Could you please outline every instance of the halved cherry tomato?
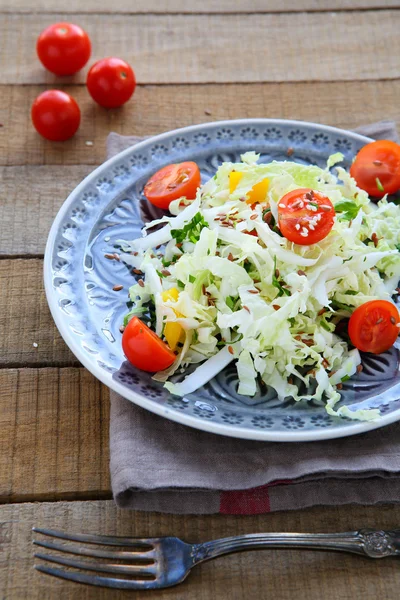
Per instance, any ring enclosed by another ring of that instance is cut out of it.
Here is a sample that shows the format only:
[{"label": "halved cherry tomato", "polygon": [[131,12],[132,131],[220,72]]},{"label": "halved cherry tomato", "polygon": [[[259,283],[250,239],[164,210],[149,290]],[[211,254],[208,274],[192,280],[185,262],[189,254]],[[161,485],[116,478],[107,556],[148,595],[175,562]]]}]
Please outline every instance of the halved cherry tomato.
[{"label": "halved cherry tomato", "polygon": [[201,183],[201,177],[199,168],[196,163],[188,161],[182,163],[169,165],[159,170],[149,179],[144,188],[144,194],[151,203],[160,208],[167,209],[171,201],[175,200],[181,197],[185,197],[188,199],[195,199],[197,190]]},{"label": "halved cherry tomato", "polygon": [[130,363],[141,370],[152,372],[163,370],[172,365],[176,357],[173,351],[146,325],[137,317],[133,317],[129,322],[123,333],[122,340],[122,347],[125,354]]},{"label": "halved cherry tomato", "polygon": [[45,68],[57,75],[72,75],[81,69],[88,62],[91,52],[91,44],[89,36],[80,26],[66,22],[62,22],[48,26],[39,36],[36,47],[38,56]]},{"label": "halved cherry tomato", "polygon": [[397,192],[400,188],[400,145],[392,141],[386,140],[379,140],[368,144],[359,151],[350,169],[350,174],[356,181],[358,186],[370,195],[381,199],[386,193],[391,194]]},{"label": "halved cherry tomato", "polygon": [[73,136],[79,127],[80,121],[80,110],[76,101],[68,93],[58,90],[47,90],[40,94],[35,100],[31,109],[31,116],[33,124],[37,131],[45,138],[52,141],[64,141]]},{"label": "halved cherry tomato", "polygon": [[116,108],[121,106],[128,101],[134,92],[136,85],[136,80],[134,72],[130,65],[122,59],[111,57],[102,59],[96,62],[90,69],[87,76],[87,89],[94,100],[101,106],[105,108]]},{"label": "halved cherry tomato", "polygon": [[356,309],[349,320],[348,331],[351,341],[355,347],[362,351],[377,354],[384,352],[392,346],[398,337],[399,329],[396,325],[400,322],[398,310],[395,305],[388,301],[384,300],[373,300],[365,303]]},{"label": "halved cherry tomato", "polygon": [[288,193],[281,198],[278,204],[278,221],[279,227],[282,233],[289,241],[302,245],[309,245],[317,243],[326,237],[333,227],[335,214],[335,210],[329,198],[325,196],[321,193],[308,188],[300,188]]}]

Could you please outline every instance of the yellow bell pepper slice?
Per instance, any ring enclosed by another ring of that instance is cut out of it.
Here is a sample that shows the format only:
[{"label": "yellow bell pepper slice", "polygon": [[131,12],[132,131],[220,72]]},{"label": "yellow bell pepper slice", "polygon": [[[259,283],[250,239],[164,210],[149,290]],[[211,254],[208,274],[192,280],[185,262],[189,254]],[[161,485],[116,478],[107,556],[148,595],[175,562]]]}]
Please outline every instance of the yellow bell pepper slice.
[{"label": "yellow bell pepper slice", "polygon": [[243,172],[232,171],[229,176],[229,188],[230,194],[234,192],[243,176]]},{"label": "yellow bell pepper slice", "polygon": [[[269,184],[269,179],[265,177],[262,181],[254,185],[250,191],[248,192],[246,202],[250,204],[264,202],[268,190]],[[233,171],[229,175],[229,191],[231,195],[234,192],[239,184],[243,176],[243,172]]]},{"label": "yellow bell pepper slice", "polygon": [[[169,346],[173,352],[176,348],[179,341],[184,341],[184,330],[180,324],[175,322],[167,322],[164,329],[164,335]],[[165,301],[177,301],[179,297],[179,292],[177,288],[172,288],[163,292],[162,293],[162,299]],[[178,317],[182,316],[178,311],[174,311]]]},{"label": "yellow bell pepper slice", "polygon": [[246,202],[249,204],[257,203],[261,203],[265,201],[269,185],[269,180],[270,179],[266,178],[254,185],[249,193],[248,191]]}]

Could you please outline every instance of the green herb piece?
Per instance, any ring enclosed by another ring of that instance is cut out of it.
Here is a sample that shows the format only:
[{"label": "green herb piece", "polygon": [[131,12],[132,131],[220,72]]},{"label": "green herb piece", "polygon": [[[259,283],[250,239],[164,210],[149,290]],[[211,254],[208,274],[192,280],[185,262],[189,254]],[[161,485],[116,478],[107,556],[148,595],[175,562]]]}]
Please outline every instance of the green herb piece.
[{"label": "green herb piece", "polygon": [[156,271],[157,273],[160,278],[165,278],[165,275],[161,272],[157,270]]},{"label": "green herb piece", "polygon": [[320,323],[321,327],[323,327],[326,331],[331,332],[331,328],[327,322],[326,323],[325,319],[321,319]]},{"label": "green herb piece", "polygon": [[224,300],[229,308],[233,311],[236,303],[237,301],[237,297],[229,296]]},{"label": "green herb piece", "polygon": [[199,240],[202,229],[209,226],[199,211],[192,219],[192,220],[188,223],[181,229],[172,229],[171,234],[172,238],[176,240],[177,243],[181,243],[188,239],[195,244]]},{"label": "green herb piece", "polygon": [[336,213],[339,213],[340,220],[345,220],[349,221],[354,219],[357,215],[360,209],[360,207],[355,203],[351,201],[341,201],[336,203],[334,207]]},{"label": "green herb piece", "polygon": [[340,379],[342,380],[340,381],[344,382],[349,380],[350,378],[350,376],[348,375],[346,375]]},{"label": "green herb piece", "polygon": [[272,285],[276,288],[278,289],[278,297],[280,297],[284,295],[289,296],[291,296],[291,293],[287,288],[283,287],[282,283],[278,279],[276,276],[277,267],[276,266],[276,255],[274,258],[274,268],[272,278]]},{"label": "green herb piece", "polygon": [[379,178],[377,177],[375,181],[376,181],[376,185],[378,189],[380,192],[384,192],[384,188]]},{"label": "green herb piece", "polygon": [[195,277],[190,274],[189,275],[189,281],[190,283],[194,283],[196,281],[196,277]]},{"label": "green herb piece", "polygon": [[177,286],[182,289],[184,289],[185,285],[182,281],[178,280],[177,281]]},{"label": "green herb piece", "polygon": [[360,292],[352,290],[349,290],[344,293],[347,295],[349,295],[354,296],[358,294]]}]

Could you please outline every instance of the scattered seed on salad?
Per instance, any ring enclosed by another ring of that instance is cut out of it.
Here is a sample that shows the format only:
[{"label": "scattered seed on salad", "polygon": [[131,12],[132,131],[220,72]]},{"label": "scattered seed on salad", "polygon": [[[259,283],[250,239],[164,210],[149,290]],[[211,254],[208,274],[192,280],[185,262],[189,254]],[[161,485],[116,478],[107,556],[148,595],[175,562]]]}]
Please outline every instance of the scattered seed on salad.
[{"label": "scattered seed on salad", "polygon": [[322,362],[322,365],[326,370],[329,366],[329,362],[324,358]]},{"label": "scattered seed on salad", "polygon": [[287,150],[287,156],[289,156],[289,157],[293,155],[294,153],[294,149],[291,147],[290,146]]},{"label": "scattered seed on salad", "polygon": [[250,313],[250,309],[245,305],[243,305],[242,308],[248,312]]},{"label": "scattered seed on salad", "polygon": [[123,289],[123,285],[119,284],[115,285],[114,285],[112,289],[114,290],[112,291],[119,291]]},{"label": "scattered seed on salad", "polygon": [[135,268],[132,270],[134,274],[141,275],[143,275],[143,272],[139,269]]},{"label": "scattered seed on salad", "polygon": [[138,256],[138,252],[137,251],[133,251],[135,252],[132,252],[133,256]]},{"label": "scattered seed on salad", "polygon": [[359,373],[363,370],[363,366],[360,364],[359,364],[356,369],[357,373]]},{"label": "scattered seed on salad", "polygon": [[34,342],[32,343],[34,344],[32,344],[34,348],[38,348],[38,343]]},{"label": "scattered seed on salad", "polygon": [[373,160],[373,164],[377,166],[381,166],[382,165],[382,161],[378,160]]},{"label": "scattered seed on salad", "polygon": [[120,261],[120,257],[118,253],[114,253],[114,258],[116,261]]},{"label": "scattered seed on salad", "polygon": [[319,311],[318,311],[317,315],[320,316],[324,314],[327,310],[325,307],[323,308]]},{"label": "scattered seed on salad", "polygon": [[320,206],[319,204],[319,208],[320,208],[324,211],[326,212],[331,210],[331,207],[328,205],[321,204]]},{"label": "scattered seed on salad", "polygon": [[207,116],[211,116],[212,114],[212,112],[210,110],[206,109],[205,111],[204,109],[204,114]]},{"label": "scattered seed on salad", "polygon": [[229,353],[233,355],[234,354],[234,350],[232,346],[228,346],[228,349]]},{"label": "scattered seed on salad", "polygon": [[286,205],[283,203],[279,203],[278,207],[279,206],[281,208],[286,208]]},{"label": "scattered seed on salad", "polygon": [[338,383],[336,386],[337,389],[340,390],[343,388],[343,384],[342,383]]},{"label": "scattered seed on salad", "polygon": [[126,326],[122,325],[119,327],[119,330],[122,334],[125,330],[125,327]]},{"label": "scattered seed on salad", "polygon": [[293,385],[293,378],[291,377],[289,377],[288,380],[289,385]]},{"label": "scattered seed on salad", "polygon": [[138,283],[140,287],[144,287],[145,285],[144,281],[141,279],[140,280],[139,278]]},{"label": "scattered seed on salad", "polygon": [[106,258],[110,260],[115,260],[115,255],[113,254],[109,254],[107,253],[103,256]]},{"label": "scattered seed on salad", "polygon": [[250,220],[254,220],[257,219],[258,215],[256,214],[254,214],[250,216]]},{"label": "scattered seed on salad", "polygon": [[276,312],[278,310],[281,308],[279,305],[273,304],[272,306]]},{"label": "scattered seed on salad", "polygon": [[278,279],[280,275],[280,273],[279,269],[275,269],[275,278],[276,278]]},{"label": "scattered seed on salad", "polygon": [[390,318],[391,323],[394,325],[396,324],[396,321],[394,317],[392,315]]},{"label": "scattered seed on salad", "polygon": [[376,233],[374,233],[376,232],[372,233],[371,237],[371,241],[373,242],[375,247],[379,246],[378,245],[379,240]]},{"label": "scattered seed on salad", "polygon": [[257,290],[248,290],[249,293],[254,294],[259,294],[259,291]]},{"label": "scattered seed on salad", "polygon": [[111,238],[109,237],[111,236],[107,236],[104,238],[105,242],[109,242]]},{"label": "scattered seed on salad", "polygon": [[306,276],[306,274],[303,270],[299,270],[297,271],[298,275],[302,276]]},{"label": "scattered seed on salad", "polygon": [[171,275],[170,271],[166,269],[164,269],[161,271],[162,275],[166,276],[166,277]]},{"label": "scattered seed on salad", "polygon": [[85,144],[87,146],[93,146],[93,141],[86,141]]},{"label": "scattered seed on salad", "polygon": [[301,225],[298,223],[295,224],[295,228],[298,232],[301,228]]},{"label": "scattered seed on salad", "polygon": [[227,257],[229,261],[233,262],[234,260],[233,254],[231,252],[227,255],[229,256]]},{"label": "scattered seed on salad", "polygon": [[[383,322],[383,318],[381,317],[377,319],[376,324],[377,325],[378,325]],[[393,318],[392,316],[391,319],[390,319],[392,323],[395,322]],[[393,321],[392,320],[393,319]]]}]

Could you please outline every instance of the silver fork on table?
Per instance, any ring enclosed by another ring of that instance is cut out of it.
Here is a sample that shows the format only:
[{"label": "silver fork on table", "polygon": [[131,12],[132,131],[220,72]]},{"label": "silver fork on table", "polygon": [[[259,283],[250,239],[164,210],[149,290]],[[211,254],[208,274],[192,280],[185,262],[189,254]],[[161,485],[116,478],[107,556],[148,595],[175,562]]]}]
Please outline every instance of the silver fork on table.
[{"label": "silver fork on table", "polygon": [[[317,550],[330,550],[348,552],[372,558],[382,558],[392,556],[400,556],[400,529],[389,531],[366,529],[351,532],[327,534],[276,533],[250,534],[220,539],[197,544],[189,544],[175,537],[143,538],[133,538],[65,533],[47,529],[33,528],[34,532],[53,538],[92,545],[101,545],[106,549],[89,548],[79,545],[59,543],[55,541],[33,540],[34,544],[48,549],[90,558],[105,559],[105,561],[86,561],[51,554],[35,553],[36,558],[79,570],[113,574],[109,577],[65,570],[42,565],[34,565],[37,570],[50,575],[76,582],[103,587],[134,590],[145,589],[158,589],[177,585],[185,579],[193,567],[205,561],[238,551],[272,548],[297,548]],[[114,575],[124,575],[131,578],[119,578]],[[114,548],[126,548],[121,550]]]}]

